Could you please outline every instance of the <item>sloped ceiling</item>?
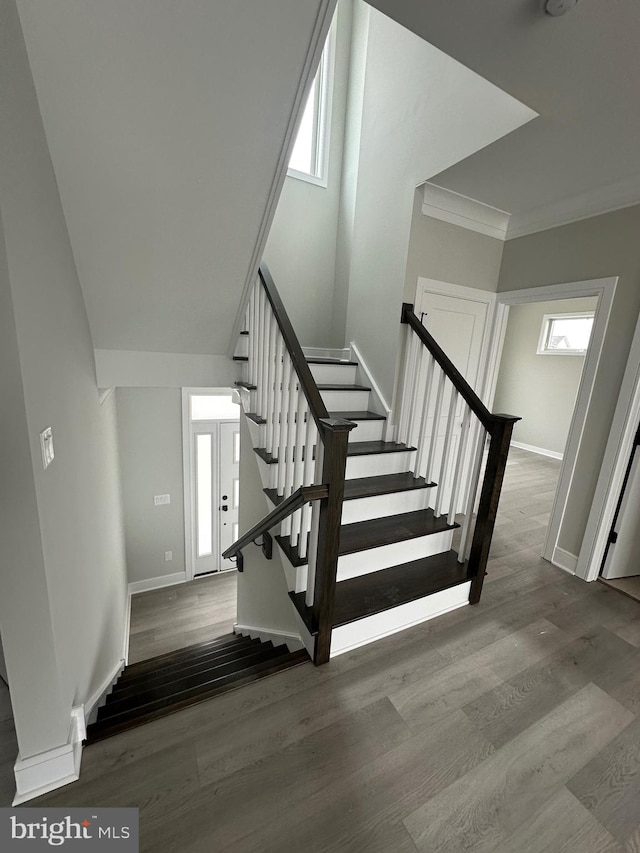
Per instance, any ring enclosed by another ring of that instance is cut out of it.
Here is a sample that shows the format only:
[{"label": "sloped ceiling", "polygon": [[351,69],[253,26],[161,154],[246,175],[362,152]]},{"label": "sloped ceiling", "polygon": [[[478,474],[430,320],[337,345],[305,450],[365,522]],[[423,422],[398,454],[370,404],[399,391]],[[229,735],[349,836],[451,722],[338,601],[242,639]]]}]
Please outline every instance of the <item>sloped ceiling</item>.
[{"label": "sloped ceiling", "polygon": [[543,13],[543,0],[427,0],[372,0],[372,5],[540,113],[540,118],[430,179],[435,183],[513,214],[510,229],[543,223],[640,201],[640,3],[634,0],[581,0],[573,11],[558,19]]},{"label": "sloped ceiling", "polygon": [[37,93],[96,349],[140,350],[189,353],[225,353],[267,205],[279,175],[286,131],[295,108],[310,46],[324,37],[322,21],[336,0],[228,0],[17,0]]}]

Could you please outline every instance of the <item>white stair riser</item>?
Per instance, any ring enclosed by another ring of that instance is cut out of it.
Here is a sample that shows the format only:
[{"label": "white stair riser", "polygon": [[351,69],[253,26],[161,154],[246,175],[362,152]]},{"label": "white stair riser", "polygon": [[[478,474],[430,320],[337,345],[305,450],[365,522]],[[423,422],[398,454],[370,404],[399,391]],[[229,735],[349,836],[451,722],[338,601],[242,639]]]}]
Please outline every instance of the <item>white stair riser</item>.
[{"label": "white stair riser", "polygon": [[341,555],[338,560],[338,568],[337,579],[340,581],[366,574],[450,550],[452,538],[452,530],[380,546],[351,554]]},{"label": "white stair riser", "polygon": [[337,384],[352,385],[356,384],[356,375],[357,365],[341,364],[308,364],[314,379],[319,384]]},{"label": "white stair riser", "polygon": [[248,346],[249,336],[245,335],[240,335],[238,341],[234,354],[235,356],[248,357]]},{"label": "white stair riser", "polygon": [[321,390],[321,395],[326,407],[329,412],[340,411],[368,411],[369,395],[369,391],[337,390]]},{"label": "white stair riser", "polygon": [[430,489],[415,489],[406,491],[349,500],[343,501],[342,524],[346,524],[408,512],[426,509],[429,505]]},{"label": "white stair riser", "polygon": [[354,421],[357,425],[355,429],[351,430],[349,434],[349,442],[371,441],[382,440],[384,432],[385,424],[385,420],[366,420],[364,421]]},{"label": "white stair riser", "polygon": [[470,582],[468,582],[383,612],[333,629],[330,655],[333,657],[426,621],[468,604]]},{"label": "white stair riser", "polygon": [[413,470],[416,451],[400,451],[398,452],[374,454],[348,457],[346,468],[346,479],[349,479],[403,472]]}]

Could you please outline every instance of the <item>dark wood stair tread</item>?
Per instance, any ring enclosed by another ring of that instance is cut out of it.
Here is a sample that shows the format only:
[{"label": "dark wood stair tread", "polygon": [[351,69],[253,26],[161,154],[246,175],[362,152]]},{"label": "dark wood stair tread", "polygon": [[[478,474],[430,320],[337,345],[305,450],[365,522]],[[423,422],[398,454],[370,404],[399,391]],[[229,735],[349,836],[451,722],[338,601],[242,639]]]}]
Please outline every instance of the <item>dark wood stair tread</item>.
[{"label": "dark wood stair tread", "polygon": [[[436,517],[431,509],[425,509],[371,519],[341,526],[340,532],[339,555],[344,555],[404,541],[424,536],[452,530],[458,527],[458,523],[448,524],[446,516]],[[307,564],[307,559],[299,556],[297,548],[292,547],[289,536],[275,535],[275,539],[288,559],[295,568]]]},{"label": "dark wood stair tread", "polygon": [[134,708],[129,711],[107,719],[101,720],[99,716],[97,721],[87,728],[87,741],[92,743],[178,711],[190,706],[210,699],[260,679],[309,661],[308,654],[305,649],[293,652],[287,652],[253,665],[245,667],[221,679],[214,685],[206,685],[157,702]]},{"label": "dark wood stair tread", "polygon": [[227,634],[208,641],[204,641],[131,664],[127,665],[125,671],[121,674],[120,679],[130,678],[146,672],[155,671],[165,666],[171,665],[194,657],[200,654],[208,654],[214,651],[219,651],[237,648],[253,643],[252,638],[237,634]]},{"label": "dark wood stair tread", "polygon": [[[349,442],[347,446],[347,457],[357,457],[361,456],[413,451],[417,448],[394,442],[387,442],[379,440],[374,441],[354,442]],[[253,450],[262,460],[268,464],[276,464],[279,460],[262,447],[258,447]]]},{"label": "dark wood stair tread", "polygon": [[[427,482],[423,477],[415,477],[413,472],[406,472],[351,479],[345,481],[344,500],[351,500],[359,498],[370,497],[429,488],[433,488],[437,484]],[[284,496],[278,495],[277,489],[265,488],[264,492],[273,504],[277,506],[284,500]]]},{"label": "dark wood stair tread", "polygon": [[322,364],[334,365],[357,366],[359,362],[353,361],[347,361],[339,359],[332,358],[314,357],[306,357],[307,363],[311,364],[315,364],[324,365]]},{"label": "dark wood stair tread", "polygon": [[340,391],[371,391],[370,387],[354,384],[348,385],[336,383],[320,383],[316,385],[319,391],[329,391],[333,390]]},{"label": "dark wood stair tread", "polygon": [[329,413],[331,418],[355,421],[363,420],[386,420],[386,417],[377,413],[368,411],[333,411]]},{"label": "dark wood stair tread", "polygon": [[248,362],[248,356],[240,355],[234,355],[232,358],[233,361],[246,362]]},{"label": "dark wood stair tread", "polygon": [[266,419],[260,416],[256,413],[246,413],[246,417],[254,422],[259,425],[266,424]]},{"label": "dark wood stair tread", "polygon": [[[336,589],[333,627],[338,627],[419,599],[472,580],[467,563],[459,563],[456,551],[450,551],[398,565],[337,583]],[[305,593],[288,593],[311,634],[316,632],[312,619],[312,609],[306,606]]]}]

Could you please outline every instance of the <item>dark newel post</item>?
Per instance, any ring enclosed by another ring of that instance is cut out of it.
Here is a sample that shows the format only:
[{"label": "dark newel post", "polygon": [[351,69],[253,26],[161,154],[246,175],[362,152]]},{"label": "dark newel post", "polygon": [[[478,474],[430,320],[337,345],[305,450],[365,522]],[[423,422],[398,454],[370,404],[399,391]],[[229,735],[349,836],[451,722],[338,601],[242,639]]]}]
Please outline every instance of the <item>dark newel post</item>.
[{"label": "dark newel post", "polygon": [[328,495],[320,504],[313,612],[314,623],[318,628],[315,650],[314,663],[318,665],[325,663],[329,660],[333,619],[341,518],[349,431],[355,427],[354,423],[338,419],[322,419],[322,436],[324,448],[322,482],[328,486]]},{"label": "dark newel post", "polygon": [[506,415],[493,415],[494,420],[488,454],[469,560],[469,569],[473,577],[469,598],[470,604],[477,604],[480,599],[497,511],[506,465],[513,427],[520,418]]}]

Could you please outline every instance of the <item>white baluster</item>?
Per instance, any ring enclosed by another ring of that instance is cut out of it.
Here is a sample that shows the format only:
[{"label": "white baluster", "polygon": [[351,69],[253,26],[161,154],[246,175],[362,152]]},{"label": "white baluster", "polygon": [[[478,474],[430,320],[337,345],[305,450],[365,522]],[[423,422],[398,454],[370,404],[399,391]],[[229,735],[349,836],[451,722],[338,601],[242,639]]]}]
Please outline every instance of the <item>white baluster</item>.
[{"label": "white baluster", "polygon": [[413,364],[412,356],[412,352],[416,337],[410,326],[407,323],[405,328],[404,351],[404,359],[402,389],[400,408],[400,412],[398,420],[398,434],[397,438],[398,442],[402,442],[406,441],[408,429],[408,419],[410,403],[409,395],[409,391],[411,383],[411,372]]},{"label": "white baluster", "polygon": [[463,562],[468,558],[468,554],[471,544],[471,529],[477,492],[484,455],[484,448],[487,434],[486,431],[480,422],[476,422],[476,429],[475,444],[473,462],[464,520],[461,533],[460,545],[458,555],[458,562]]},{"label": "white baluster", "polygon": [[275,457],[279,459],[280,451],[280,427],[282,419],[281,415],[283,394],[284,352],[284,340],[277,329],[276,334],[277,338],[276,342],[274,392],[273,420],[272,424],[273,434],[273,448],[272,452]]},{"label": "white baluster", "polygon": [[458,450],[454,474],[453,486],[450,501],[447,523],[451,524],[455,521],[456,507],[459,497],[462,481],[464,462],[468,444],[471,411],[467,403],[464,406],[464,414],[461,429],[461,433]]},{"label": "white baluster", "polygon": [[434,511],[437,518],[441,515],[447,483],[447,476],[452,439],[455,425],[455,411],[457,406],[458,392],[452,385],[444,443],[442,454],[435,509]]},{"label": "white baluster", "polygon": [[412,344],[411,357],[412,363],[411,382],[409,392],[409,406],[407,419],[408,421],[405,442],[408,445],[412,445],[412,440],[414,429],[415,416],[419,394],[419,378],[422,371],[423,363],[423,352],[424,348],[415,333],[412,337]]},{"label": "white baluster", "polygon": [[[318,441],[318,431],[314,420],[310,412],[307,416],[305,444],[304,472],[303,473],[303,485],[310,485],[314,483],[314,471],[315,465],[314,454],[316,451],[315,447]],[[301,530],[299,548],[299,553],[301,558],[306,557],[307,553],[308,536],[311,528],[312,505],[308,503],[302,507]]]},{"label": "white baluster", "polygon": [[286,479],[285,473],[286,469],[287,432],[288,428],[287,415],[289,404],[289,399],[291,388],[293,366],[288,352],[285,348],[281,400],[279,434],[279,444],[277,473],[277,491],[279,496],[284,496]]},{"label": "white baluster", "polygon": [[[298,379],[294,369],[291,373],[288,407],[287,414],[287,426],[285,450],[285,471],[284,496],[286,500],[293,492],[293,486],[295,451],[295,417],[301,392],[298,387]],[[291,535],[291,515],[282,522],[284,535]]]},{"label": "white baluster", "polygon": [[[312,606],[314,602],[314,592],[318,538],[320,506],[320,501],[313,502],[309,544],[308,567],[307,577],[306,600],[307,606]],[[322,476],[324,447],[319,435],[316,445],[315,476],[315,483],[322,483]]]},{"label": "white baluster", "polygon": [[257,368],[257,355],[258,351],[257,340],[258,333],[257,312],[257,298],[259,283],[255,284],[250,296],[249,307],[249,365],[248,382],[251,384],[256,384]]},{"label": "white baluster", "polygon": [[275,398],[276,353],[277,343],[277,326],[275,316],[270,309],[269,314],[268,345],[267,376],[266,399],[266,447],[268,452],[273,454],[274,442],[274,420]]},{"label": "white baluster", "polygon": [[438,366],[438,381],[435,404],[433,414],[431,431],[425,476],[428,481],[433,481],[433,477],[434,467],[438,437],[439,424],[441,413],[445,380],[445,374]]},{"label": "white baluster", "polygon": [[423,467],[427,450],[426,433],[427,429],[430,399],[436,362],[432,355],[426,351],[428,359],[427,362],[427,374],[425,378],[424,396],[423,396],[419,435],[417,445],[418,449],[415,472],[415,476],[421,476],[423,471]]},{"label": "white baluster", "polygon": [[262,290],[263,303],[262,312],[262,343],[261,356],[262,356],[260,381],[261,399],[260,415],[268,420],[268,405],[269,391],[268,382],[269,360],[269,336],[271,311],[271,307],[264,290]]},{"label": "white baluster", "polygon": [[[304,447],[304,442],[306,435],[306,417],[308,414],[308,407],[304,394],[300,392],[296,415],[295,428],[294,453],[295,451],[292,490],[296,491],[303,483],[304,459],[306,452],[312,452]],[[291,544],[297,547],[301,526],[302,509],[299,509],[294,512],[291,518]]]}]

